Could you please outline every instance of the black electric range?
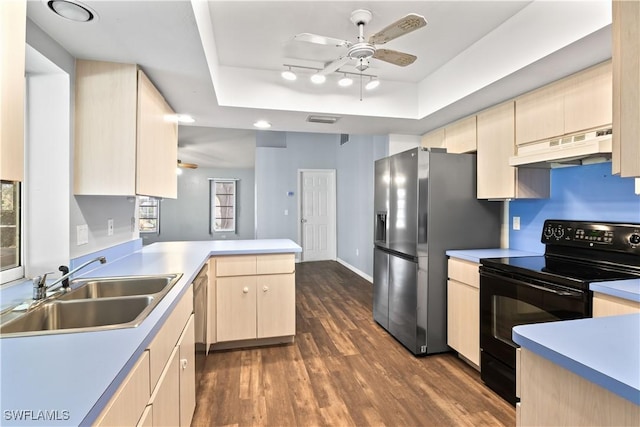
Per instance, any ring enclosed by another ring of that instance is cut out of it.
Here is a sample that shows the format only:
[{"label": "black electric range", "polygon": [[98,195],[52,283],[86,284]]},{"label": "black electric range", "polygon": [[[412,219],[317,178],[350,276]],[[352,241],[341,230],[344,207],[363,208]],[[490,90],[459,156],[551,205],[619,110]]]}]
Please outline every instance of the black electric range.
[{"label": "black electric range", "polygon": [[545,253],[541,256],[481,259],[480,272],[480,313],[481,377],[487,385],[511,403],[516,403],[515,388],[515,357],[517,345],[513,342],[511,336],[512,328],[517,325],[592,317],[592,293],[589,289],[589,283],[640,278],[640,224],[582,221],[546,220],[541,235],[541,240],[545,247]]}]

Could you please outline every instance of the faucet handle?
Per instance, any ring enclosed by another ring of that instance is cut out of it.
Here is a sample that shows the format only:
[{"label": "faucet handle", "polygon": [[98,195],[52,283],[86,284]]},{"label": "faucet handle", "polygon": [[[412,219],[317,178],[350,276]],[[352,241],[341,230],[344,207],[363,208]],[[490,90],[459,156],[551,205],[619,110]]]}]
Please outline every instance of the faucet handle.
[{"label": "faucet handle", "polygon": [[32,280],[34,285],[34,286],[43,287],[46,285],[46,279],[47,275],[52,274],[54,274],[54,272],[46,272],[41,276],[37,276]]}]

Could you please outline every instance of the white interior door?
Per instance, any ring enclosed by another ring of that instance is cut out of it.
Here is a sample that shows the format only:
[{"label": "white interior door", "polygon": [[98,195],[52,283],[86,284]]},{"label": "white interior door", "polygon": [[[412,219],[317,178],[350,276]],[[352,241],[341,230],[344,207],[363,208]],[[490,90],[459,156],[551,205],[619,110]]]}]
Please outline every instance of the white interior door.
[{"label": "white interior door", "polygon": [[300,196],[300,229],[302,252],[302,261],[336,260],[336,189],[335,170],[299,170],[301,191],[299,191]]}]

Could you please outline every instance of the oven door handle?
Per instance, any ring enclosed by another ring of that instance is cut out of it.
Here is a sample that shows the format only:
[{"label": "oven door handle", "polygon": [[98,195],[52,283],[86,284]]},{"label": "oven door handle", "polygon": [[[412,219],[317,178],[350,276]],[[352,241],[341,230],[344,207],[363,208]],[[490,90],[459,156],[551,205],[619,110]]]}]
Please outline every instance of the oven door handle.
[{"label": "oven door handle", "polygon": [[582,298],[583,293],[579,291],[565,290],[560,290],[556,289],[557,285],[553,287],[549,287],[532,283],[532,281],[504,276],[490,269],[483,268],[480,273],[480,277],[484,276],[506,281],[521,286],[526,286],[551,293],[556,295],[565,297]]}]

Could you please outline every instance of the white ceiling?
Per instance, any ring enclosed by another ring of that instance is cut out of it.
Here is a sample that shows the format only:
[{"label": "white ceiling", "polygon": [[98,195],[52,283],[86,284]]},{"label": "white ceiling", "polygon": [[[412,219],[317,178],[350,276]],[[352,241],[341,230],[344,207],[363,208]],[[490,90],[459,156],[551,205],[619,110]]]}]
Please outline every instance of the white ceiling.
[{"label": "white ceiling", "polygon": [[[50,13],[44,0],[29,0],[28,17],[76,58],[138,63],[177,112],[191,114],[196,120],[193,126],[180,126],[180,159],[213,167],[252,167],[255,139],[251,124],[259,118],[272,122],[272,130],[361,134],[403,134],[418,135],[453,120],[502,101],[610,57],[610,1],[381,1],[83,1],[98,13],[98,21],[82,24],[69,21]],[[359,84],[347,89],[338,88],[332,75],[324,86],[314,86],[302,78],[289,83],[279,77],[285,63],[319,67],[345,53],[341,48],[291,41],[295,34],[307,32],[354,41],[358,30],[348,19],[352,10],[360,8],[372,10],[373,20],[364,28],[367,37],[408,13],[417,13],[426,17],[428,26],[390,42],[384,47],[418,55],[418,61],[407,67],[397,67],[374,59],[367,73],[377,75],[383,83],[377,90],[359,95]],[[328,114],[342,117],[334,126],[304,121],[309,114]]]}]

